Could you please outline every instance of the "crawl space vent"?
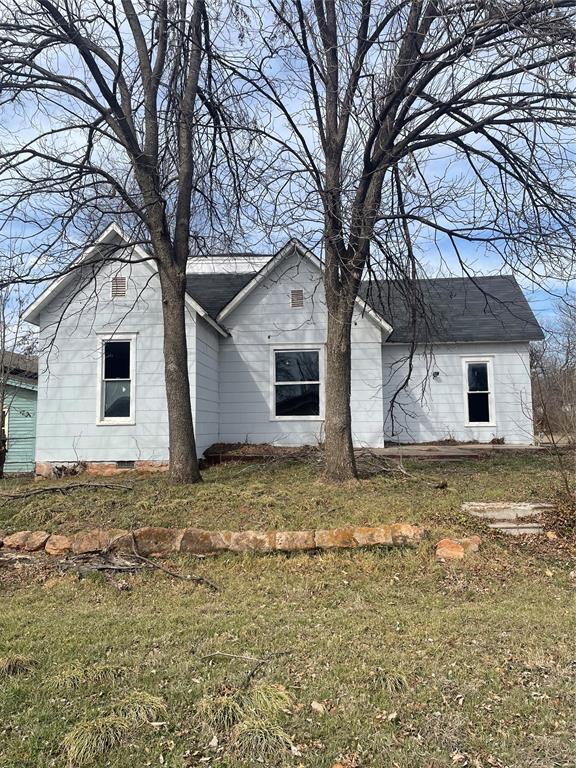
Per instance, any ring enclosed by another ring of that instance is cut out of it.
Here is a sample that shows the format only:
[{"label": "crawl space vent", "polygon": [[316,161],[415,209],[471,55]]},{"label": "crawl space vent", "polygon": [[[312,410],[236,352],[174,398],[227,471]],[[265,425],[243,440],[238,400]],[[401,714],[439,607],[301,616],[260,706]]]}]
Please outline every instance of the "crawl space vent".
[{"label": "crawl space vent", "polygon": [[120,276],[116,276],[112,278],[111,287],[111,294],[112,298],[121,297],[126,296],[127,288],[127,278]]},{"label": "crawl space vent", "polygon": [[135,461],[125,460],[116,462],[117,469],[134,469],[135,467]]},{"label": "crawl space vent", "polygon": [[303,308],[304,304],[304,298],[303,289],[291,290],[291,308]]}]

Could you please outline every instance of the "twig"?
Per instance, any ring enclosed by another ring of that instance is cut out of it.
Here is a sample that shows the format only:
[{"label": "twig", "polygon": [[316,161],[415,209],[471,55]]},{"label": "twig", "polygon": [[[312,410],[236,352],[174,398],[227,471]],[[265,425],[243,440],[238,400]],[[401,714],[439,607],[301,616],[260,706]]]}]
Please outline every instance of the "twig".
[{"label": "twig", "polygon": [[213,658],[225,658],[236,659],[244,661],[255,662],[255,666],[249,671],[240,687],[241,691],[247,689],[254,678],[263,666],[270,663],[275,657],[292,654],[291,650],[274,652],[263,658],[258,658],[242,655],[218,651],[200,657],[200,660],[207,660]]},{"label": "twig", "polygon": [[138,551],[134,533],[131,533],[132,541],[132,547],[134,556],[141,561],[153,568],[161,571],[172,577],[186,581],[191,581],[197,583],[203,584],[214,591],[219,591],[219,587],[213,582],[201,576],[192,574],[188,575],[183,575],[170,570],[148,558],[141,555]]},{"label": "twig", "polygon": [[213,658],[227,658],[260,663],[264,663],[268,661],[269,657],[263,659],[230,653],[217,651],[201,657],[200,658],[201,661],[206,660]]},{"label": "twig", "polygon": [[60,493],[64,495],[71,491],[86,488],[103,488],[108,489],[129,491],[133,490],[133,486],[111,483],[92,483],[80,482],[61,486],[47,486],[22,493],[10,494],[0,494],[0,499],[4,501],[27,498],[36,496],[47,493]]}]

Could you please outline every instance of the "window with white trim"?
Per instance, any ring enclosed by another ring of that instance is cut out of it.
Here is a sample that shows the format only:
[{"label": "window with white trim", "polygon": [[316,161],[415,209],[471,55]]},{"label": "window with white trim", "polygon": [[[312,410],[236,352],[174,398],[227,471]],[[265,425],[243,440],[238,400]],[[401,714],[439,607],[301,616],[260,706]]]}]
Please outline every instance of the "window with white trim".
[{"label": "window with white trim", "polygon": [[492,405],[491,378],[490,362],[485,360],[466,360],[465,364],[467,416],[468,424],[489,424],[493,421]]},{"label": "window with white trim", "polygon": [[321,357],[319,349],[275,349],[273,353],[273,413],[275,418],[282,419],[320,418],[322,410],[321,397]]},{"label": "window with white trim", "polygon": [[122,339],[102,340],[101,371],[101,387],[100,420],[104,422],[125,422],[131,420],[133,416],[133,339]]}]

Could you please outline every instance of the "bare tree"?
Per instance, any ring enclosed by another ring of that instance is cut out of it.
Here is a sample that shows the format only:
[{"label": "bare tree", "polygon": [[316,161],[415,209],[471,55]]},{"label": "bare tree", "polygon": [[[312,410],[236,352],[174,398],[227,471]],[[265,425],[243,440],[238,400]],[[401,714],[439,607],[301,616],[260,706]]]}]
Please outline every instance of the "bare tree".
[{"label": "bare tree", "polygon": [[299,221],[309,242],[316,227],[324,256],[324,282],[328,315],[325,431],[327,476],[338,481],[356,477],[351,427],[351,327],[356,298],[367,270],[400,279],[410,308],[418,310],[415,277],[425,272],[423,253],[432,248],[470,275],[474,260],[492,251],[501,265],[542,282],[548,277],[573,274],[575,246],[574,126],[576,121],[574,78],[575,2],[571,0],[474,0],[464,3],[451,0],[244,0],[242,17],[243,39],[218,38],[218,57],[234,76],[245,103],[253,108],[253,130],[275,146],[276,156],[259,170],[269,195],[258,208],[262,224],[294,231]]},{"label": "bare tree", "polygon": [[545,341],[532,347],[532,372],[534,399],[534,410],[536,418],[536,430],[545,434],[552,443],[576,445],[576,297],[569,295],[556,304],[556,320],[552,325]]},{"label": "bare tree", "polygon": [[[165,376],[169,423],[170,478],[176,482],[200,481],[192,419],[185,320],[186,265],[191,249],[200,250],[204,234],[226,231],[230,225],[229,193],[237,191],[237,157],[226,128],[225,82],[219,81],[209,59],[211,17],[203,0],[0,0],[0,101],[3,123],[0,158],[2,237],[11,241],[20,253],[27,251],[19,273],[21,279],[37,279],[38,272],[48,262],[51,276],[67,269],[70,253],[82,239],[90,242],[106,225],[116,221],[131,236],[131,244],[145,244],[158,268],[163,313]],[[101,258],[130,258],[112,251]]]}]

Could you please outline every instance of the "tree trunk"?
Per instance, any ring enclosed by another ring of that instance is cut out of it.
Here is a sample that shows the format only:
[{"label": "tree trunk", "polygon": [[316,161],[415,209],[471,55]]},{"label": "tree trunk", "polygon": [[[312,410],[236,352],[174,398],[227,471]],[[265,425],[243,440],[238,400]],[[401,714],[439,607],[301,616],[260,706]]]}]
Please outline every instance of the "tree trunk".
[{"label": "tree trunk", "polygon": [[327,328],[327,348],[325,394],[325,473],[328,479],[339,482],[344,482],[356,479],[357,473],[352,438],[351,407],[350,403],[351,389],[351,334],[353,307],[353,298],[350,306],[346,306],[349,302],[342,296],[338,302],[329,299],[327,290],[328,323]]},{"label": "tree trunk", "polygon": [[160,263],[159,271],[162,295],[164,338],[165,381],[169,423],[169,454],[170,462],[169,477],[173,483],[194,483],[202,480],[198,464],[193,423],[188,366],[188,350],[185,317],[185,290],[186,278],[185,271]]}]

